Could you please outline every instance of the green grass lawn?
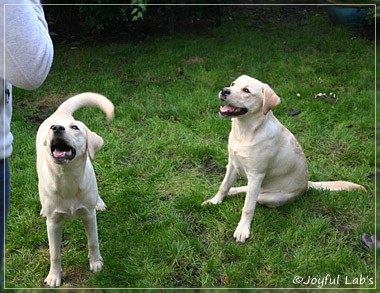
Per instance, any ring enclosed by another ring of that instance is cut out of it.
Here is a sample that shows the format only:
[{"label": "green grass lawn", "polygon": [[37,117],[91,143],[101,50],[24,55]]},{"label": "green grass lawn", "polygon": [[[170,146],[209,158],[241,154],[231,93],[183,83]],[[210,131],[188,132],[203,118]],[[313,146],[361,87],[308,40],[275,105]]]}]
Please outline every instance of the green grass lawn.
[{"label": "green grass lawn", "polygon": [[[374,42],[356,37],[343,28],[332,25],[323,11],[311,11],[307,18],[296,22],[271,22],[259,23],[248,13],[243,17],[224,19],[221,27],[207,30],[202,34],[182,34],[150,38],[143,42],[97,44],[93,46],[56,45],[53,68],[45,83],[36,91],[14,90],[14,113],[12,129],[15,136],[14,151],[11,159],[12,187],[6,246],[5,287],[34,288],[41,287],[50,267],[45,219],[39,216],[40,206],[38,197],[34,142],[37,127],[65,99],[80,92],[91,91],[106,95],[116,105],[115,119],[107,124],[103,113],[96,109],[81,109],[74,116],[104,138],[105,144],[93,162],[97,175],[100,193],[108,208],[105,212],[98,213],[99,240],[105,268],[98,274],[91,274],[87,259],[87,243],[82,223],[77,221],[65,222],[62,247],[63,287],[92,288],[188,288],[192,287],[267,288],[317,288],[319,283],[305,284],[308,278],[321,279],[329,275],[337,282],[322,287],[351,288],[374,288],[368,278],[375,280],[375,253],[365,251],[358,242],[359,234],[375,232],[375,211],[374,182],[366,178],[374,172],[375,60]],[[218,117],[218,109],[221,104],[217,97],[219,90],[241,74],[248,74],[269,84],[283,100],[274,111],[277,118],[296,135],[308,159],[311,181],[348,180],[364,185],[368,191],[332,192],[311,190],[293,204],[275,209],[257,206],[250,239],[244,244],[237,244],[232,237],[244,203],[244,196],[227,198],[223,204],[215,206],[201,206],[202,202],[215,194],[223,178],[227,157],[227,139],[231,122]],[[334,92],[338,97],[337,101],[316,99],[313,93]],[[302,112],[296,117],[288,113],[295,108]],[[294,284],[296,276],[304,277],[304,283]],[[367,278],[365,284],[355,283],[362,276]],[[183,69],[183,75],[177,76],[178,65]]]}]

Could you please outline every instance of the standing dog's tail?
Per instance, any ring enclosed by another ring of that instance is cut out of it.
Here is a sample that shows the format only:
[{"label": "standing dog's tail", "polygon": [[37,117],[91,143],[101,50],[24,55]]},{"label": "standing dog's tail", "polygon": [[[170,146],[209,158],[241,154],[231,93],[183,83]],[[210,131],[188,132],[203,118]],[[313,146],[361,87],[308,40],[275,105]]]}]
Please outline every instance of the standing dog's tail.
[{"label": "standing dog's tail", "polygon": [[111,120],[114,116],[114,106],[111,101],[104,96],[96,93],[89,92],[85,92],[72,97],[68,99],[59,106],[56,112],[62,112],[67,113],[71,115],[77,110],[84,107],[89,106],[97,107],[103,111],[107,115],[107,119]]},{"label": "standing dog's tail", "polygon": [[346,181],[333,181],[317,182],[313,182],[309,181],[308,184],[308,188],[319,189],[319,190],[324,189],[334,191],[347,190],[358,189],[363,191],[367,191],[366,190],[363,186],[350,182]]}]

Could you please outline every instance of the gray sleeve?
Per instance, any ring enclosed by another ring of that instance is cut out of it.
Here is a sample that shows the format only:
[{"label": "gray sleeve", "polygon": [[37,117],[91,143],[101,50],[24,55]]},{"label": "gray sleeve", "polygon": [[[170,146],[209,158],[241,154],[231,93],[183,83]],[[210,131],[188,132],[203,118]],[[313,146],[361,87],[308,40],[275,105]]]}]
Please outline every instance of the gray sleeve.
[{"label": "gray sleeve", "polygon": [[[3,78],[15,86],[25,89],[34,89],[41,85],[46,78],[51,67],[53,59],[53,45],[49,33],[43,10],[38,0],[21,0],[17,1],[0,1],[2,5],[4,2],[13,3],[12,5],[7,5],[3,6],[1,20],[4,16],[4,29],[1,46],[4,46],[0,52],[4,50],[4,54],[1,58],[3,59],[4,69],[1,74]],[[15,3],[24,5],[14,5]]]}]

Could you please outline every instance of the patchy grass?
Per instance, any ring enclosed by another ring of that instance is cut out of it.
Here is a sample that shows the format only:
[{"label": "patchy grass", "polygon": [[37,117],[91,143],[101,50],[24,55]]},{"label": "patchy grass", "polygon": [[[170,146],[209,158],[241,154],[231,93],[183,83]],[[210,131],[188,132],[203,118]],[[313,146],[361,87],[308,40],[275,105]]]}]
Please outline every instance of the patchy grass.
[{"label": "patchy grass", "polygon": [[[95,109],[82,109],[74,116],[104,138],[105,144],[93,162],[97,175],[100,193],[108,207],[107,211],[98,213],[100,247],[105,264],[104,270],[97,274],[89,273],[87,258],[87,242],[82,224],[77,221],[65,222],[63,242],[63,288],[213,288],[217,287],[244,288],[316,288],[319,284],[306,284],[307,278],[340,277],[340,282],[323,287],[348,288],[374,288],[367,278],[364,284],[349,284],[344,281],[362,277],[374,278],[375,254],[362,249],[357,239],[361,233],[374,233],[374,183],[366,178],[374,171],[374,43],[355,37],[343,28],[331,25],[326,15],[313,10],[298,22],[256,22],[249,12],[238,20],[224,20],[222,26],[199,35],[186,34],[152,38],[143,43],[111,44],[75,47],[56,45],[55,61],[49,77],[40,89],[30,92],[15,89],[13,129],[15,136],[14,153],[11,159],[12,191],[7,236],[5,273],[5,286],[15,288],[41,288],[49,269],[48,247],[45,220],[39,216],[40,204],[38,199],[34,141],[37,126],[65,99],[77,93],[91,91],[102,93],[112,100],[116,108],[115,120],[106,124],[104,115]],[[271,85],[283,101],[274,111],[277,118],[297,136],[309,161],[311,180],[350,180],[366,186],[368,192],[332,192],[311,190],[293,204],[276,209],[258,206],[251,230],[251,237],[243,246],[234,242],[232,235],[240,217],[244,197],[228,198],[222,205],[201,207],[201,202],[215,194],[223,177],[227,158],[227,138],[231,122],[218,118],[219,102],[216,97],[219,90],[241,74],[249,74]],[[333,92],[340,98],[336,101],[316,99],[314,93]],[[295,108],[302,112],[296,117],[288,113]],[[293,283],[297,275],[305,279],[300,284]]]}]

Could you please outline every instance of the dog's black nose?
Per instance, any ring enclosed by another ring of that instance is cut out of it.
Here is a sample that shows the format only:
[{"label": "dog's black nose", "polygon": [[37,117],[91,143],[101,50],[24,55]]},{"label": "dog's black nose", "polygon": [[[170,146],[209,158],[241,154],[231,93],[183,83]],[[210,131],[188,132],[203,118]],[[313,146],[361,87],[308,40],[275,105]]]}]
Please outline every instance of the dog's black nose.
[{"label": "dog's black nose", "polygon": [[221,92],[222,95],[225,96],[232,94],[231,93],[231,91],[227,88],[223,88]]},{"label": "dog's black nose", "polygon": [[220,94],[219,98],[223,101],[225,101],[226,96],[230,95],[231,93],[231,91],[227,88],[223,88],[220,93]]},{"label": "dog's black nose", "polygon": [[53,125],[52,124],[51,129],[55,135],[56,134],[57,134],[65,131],[65,127],[61,125]]}]

